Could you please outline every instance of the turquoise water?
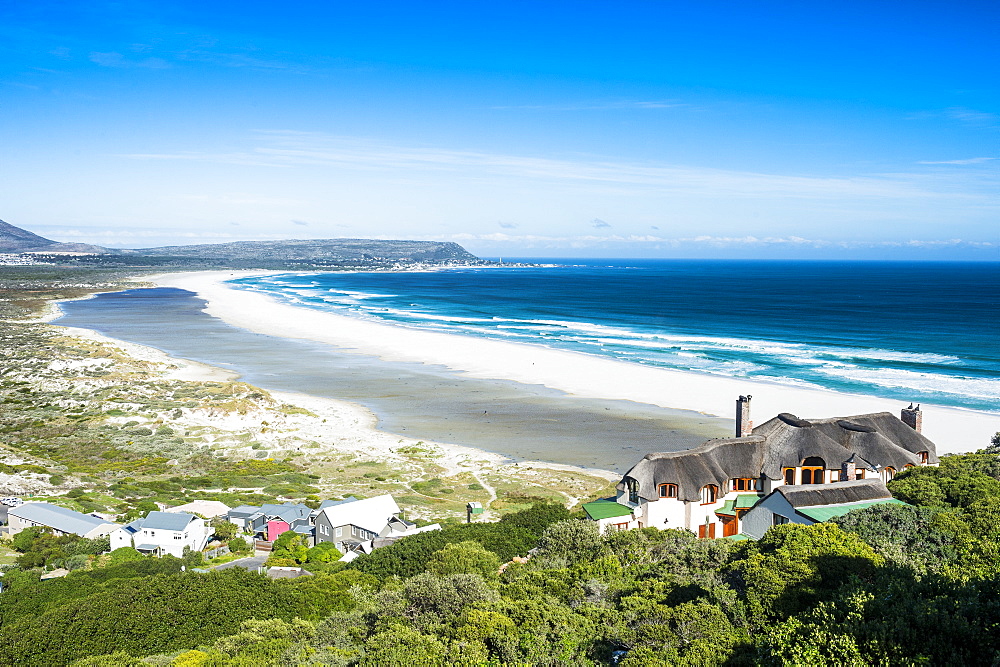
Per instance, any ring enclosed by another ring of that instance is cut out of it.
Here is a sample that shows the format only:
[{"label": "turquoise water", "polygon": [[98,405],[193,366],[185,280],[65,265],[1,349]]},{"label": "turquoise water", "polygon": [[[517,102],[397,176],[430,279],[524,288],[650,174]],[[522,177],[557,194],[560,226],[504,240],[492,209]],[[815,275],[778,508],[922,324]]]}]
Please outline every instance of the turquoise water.
[{"label": "turquoise water", "polygon": [[293,274],[239,279],[231,282],[240,288],[262,291],[295,304],[402,326],[537,344],[598,355],[635,363],[981,410],[1000,411],[1000,352],[996,327],[1000,297],[1000,263],[781,262],[587,260],[568,266],[528,268],[475,268],[428,272]]}]

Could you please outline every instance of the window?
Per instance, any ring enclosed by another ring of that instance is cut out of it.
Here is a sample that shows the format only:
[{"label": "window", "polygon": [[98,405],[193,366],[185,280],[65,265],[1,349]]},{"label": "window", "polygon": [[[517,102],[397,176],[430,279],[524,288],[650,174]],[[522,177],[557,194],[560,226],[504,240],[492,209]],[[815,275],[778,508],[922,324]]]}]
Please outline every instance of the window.
[{"label": "window", "polygon": [[795,485],[796,469],[794,468],[784,468],[783,473],[784,479],[784,483],[790,485]]},{"label": "window", "polygon": [[669,483],[659,484],[658,490],[660,498],[678,498],[678,488],[676,484]]},{"label": "window", "polygon": [[809,457],[803,460],[802,467],[802,484],[821,484],[825,482],[825,461],[819,457]]},{"label": "window", "polygon": [[611,524],[609,527],[612,532],[617,532],[621,531],[628,530],[628,522],[622,523]]},{"label": "window", "polygon": [[904,466],[904,470],[907,469],[915,467],[915,465],[910,463],[909,463],[905,465]]},{"label": "window", "polygon": [[342,537],[343,533],[343,528],[338,526],[335,530],[335,537],[340,538],[338,537]]},{"label": "window", "polygon": [[320,524],[320,530],[321,534],[325,535],[329,535],[329,526],[328,526],[324,524]]},{"label": "window", "polygon": [[639,484],[635,479],[628,478],[626,482],[628,493],[628,502],[634,504],[639,504]]},{"label": "window", "polygon": [[718,487],[714,485],[707,485],[701,489],[701,500],[702,504],[710,504],[715,503],[717,499]]},{"label": "window", "polygon": [[174,534],[173,539],[177,540],[181,540],[183,538],[179,535],[175,535]]},{"label": "window", "polygon": [[865,469],[861,468],[857,468],[856,471],[855,478],[858,479],[864,479],[865,477]]},{"label": "window", "polygon": [[777,514],[773,514],[772,521],[772,525],[775,526],[781,525],[789,523],[789,519],[783,515]]},{"label": "window", "polygon": [[921,464],[927,464],[929,461],[929,452],[925,451],[917,452],[920,459]]},{"label": "window", "polygon": [[748,478],[733,478],[731,481],[731,490],[736,491],[753,491],[755,486],[755,480]]},{"label": "window", "polygon": [[892,480],[896,472],[894,468],[889,465],[882,470],[881,475],[883,481],[887,483]]}]

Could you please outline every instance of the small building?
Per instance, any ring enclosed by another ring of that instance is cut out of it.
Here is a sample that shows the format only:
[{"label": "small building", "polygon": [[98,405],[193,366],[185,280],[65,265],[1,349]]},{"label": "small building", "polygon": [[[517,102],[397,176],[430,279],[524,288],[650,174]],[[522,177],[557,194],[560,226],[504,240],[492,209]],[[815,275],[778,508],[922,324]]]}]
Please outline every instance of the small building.
[{"label": "small building", "polygon": [[878,478],[845,481],[821,485],[791,485],[778,487],[749,510],[743,518],[743,534],[758,540],[773,526],[791,523],[809,525],[839,517],[853,510],[880,504],[906,504],[894,498],[884,483]]},{"label": "small building", "polygon": [[143,553],[154,555],[168,554],[180,558],[186,548],[193,551],[202,551],[208,543],[212,531],[200,517],[185,513],[171,513],[159,511],[151,511],[146,517],[139,519],[119,528],[110,534],[112,551],[122,547],[132,547]]},{"label": "small building", "polygon": [[56,505],[40,502],[29,502],[8,510],[9,529],[8,534],[14,535],[29,527],[41,527],[49,529],[52,533],[58,536],[72,534],[87,538],[102,537],[115,531],[120,525],[101,518],[84,514]]}]

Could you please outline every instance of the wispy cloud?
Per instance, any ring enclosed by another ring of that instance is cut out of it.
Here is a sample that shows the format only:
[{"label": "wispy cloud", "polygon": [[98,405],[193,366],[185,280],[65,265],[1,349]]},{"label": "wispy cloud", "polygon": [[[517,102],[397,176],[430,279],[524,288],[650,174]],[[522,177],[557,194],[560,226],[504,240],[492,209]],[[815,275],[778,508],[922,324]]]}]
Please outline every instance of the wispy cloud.
[{"label": "wispy cloud", "polygon": [[855,249],[860,248],[919,248],[936,249],[956,247],[989,249],[1000,248],[1000,243],[994,242],[957,239],[857,240],[807,238],[796,236],[725,236],[703,235],[687,237],[669,237],[637,234],[629,235],[616,234],[603,236],[593,235],[566,236],[550,235],[512,235],[501,233],[479,234],[462,233],[452,235],[450,239],[459,242],[478,242],[512,244],[528,247],[546,246],[575,247],[597,247],[610,244],[655,245],[675,248],[686,247],[734,248],[739,247],[805,247],[818,249],[829,248]]},{"label": "wispy cloud", "polygon": [[609,228],[613,225],[605,221],[598,218],[596,218],[591,221],[591,226],[598,229],[605,228]]},{"label": "wispy cloud", "polygon": [[996,113],[980,111],[963,107],[951,107],[945,110],[945,115],[949,118],[962,122],[966,124],[982,126],[987,125],[991,126],[997,122],[1000,118]]},{"label": "wispy cloud", "polygon": [[371,140],[294,131],[261,131],[256,134],[260,145],[251,149],[225,153],[199,152],[127,154],[120,157],[145,160],[185,160],[238,165],[282,168],[327,166],[333,168],[376,172],[389,170],[426,176],[431,171],[449,172],[460,178],[509,177],[591,188],[597,184],[633,192],[685,195],[689,197],[776,198],[838,202],[865,200],[918,200],[926,198],[967,198],[980,196],[973,187],[955,187],[954,183],[940,181],[947,176],[918,173],[872,174],[841,177],[776,174],[666,164],[622,162],[597,158],[583,159],[555,159],[428,147],[404,147]]},{"label": "wispy cloud", "polygon": [[91,52],[88,57],[91,62],[104,67],[115,68],[134,68],[165,69],[170,67],[170,63],[163,59],[158,57],[150,57],[139,60],[127,58],[120,53],[116,52]]},{"label": "wispy cloud", "polygon": [[626,110],[633,109],[646,110],[676,108],[688,106],[687,104],[676,100],[653,100],[649,101],[639,100],[619,100],[619,101],[584,103],[525,105],[498,105],[490,108],[500,110],[508,109],[515,110],[565,111],[610,110]]},{"label": "wispy cloud", "polygon": [[977,157],[974,158],[938,161],[919,161],[918,164],[931,165],[971,165],[982,164],[997,159],[993,157]]},{"label": "wispy cloud", "polygon": [[293,220],[291,221],[294,225],[301,226],[309,226],[309,223],[301,220]]},{"label": "wispy cloud", "polygon": [[515,229],[519,227],[516,223],[508,222],[498,222],[497,224],[504,229]]}]

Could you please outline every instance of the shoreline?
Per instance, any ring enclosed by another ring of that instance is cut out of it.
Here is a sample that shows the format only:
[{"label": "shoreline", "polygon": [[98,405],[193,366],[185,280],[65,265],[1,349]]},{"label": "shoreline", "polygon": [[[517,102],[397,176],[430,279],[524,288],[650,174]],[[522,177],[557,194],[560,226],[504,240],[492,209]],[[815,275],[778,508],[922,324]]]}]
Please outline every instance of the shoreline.
[{"label": "shoreline", "polygon": [[[318,342],[346,351],[371,355],[390,361],[438,365],[470,378],[511,381],[527,385],[540,385],[572,395],[587,398],[628,401],[732,419],[734,398],[742,394],[755,394],[754,415],[758,424],[786,411],[804,418],[841,417],[887,411],[895,414],[904,406],[895,400],[732,378],[645,366],[529,344],[492,340],[388,325],[286,304],[264,294],[227,287],[223,281],[249,275],[276,275],[287,271],[256,271],[214,271],[169,273],[137,277],[134,282],[188,290],[206,301],[205,312],[231,325],[259,334]],[[1000,415],[923,403],[925,434],[938,445],[939,454],[984,448],[993,434],[1000,430]]]},{"label": "shoreline", "polygon": [[[329,438],[342,444],[336,450],[389,461],[401,460],[399,449],[418,445],[439,452],[434,461],[442,470],[441,474],[448,477],[471,472],[475,476],[506,468],[529,470],[538,469],[597,477],[613,483],[620,480],[620,474],[606,469],[538,460],[517,458],[473,446],[411,437],[378,429],[379,416],[367,407],[349,400],[324,397],[298,391],[283,391],[268,389],[268,394],[280,401],[319,415],[330,427]],[[197,382],[239,382],[242,374],[233,370],[173,355],[156,347],[118,339],[88,328],[53,324],[52,320],[63,316],[60,302],[91,299],[97,295],[91,294],[84,297],[47,302],[45,311],[40,317],[24,322],[49,324],[60,329],[62,335],[115,348],[130,358],[171,369],[160,374],[164,379]],[[147,282],[156,276],[134,278],[137,283]]]}]

